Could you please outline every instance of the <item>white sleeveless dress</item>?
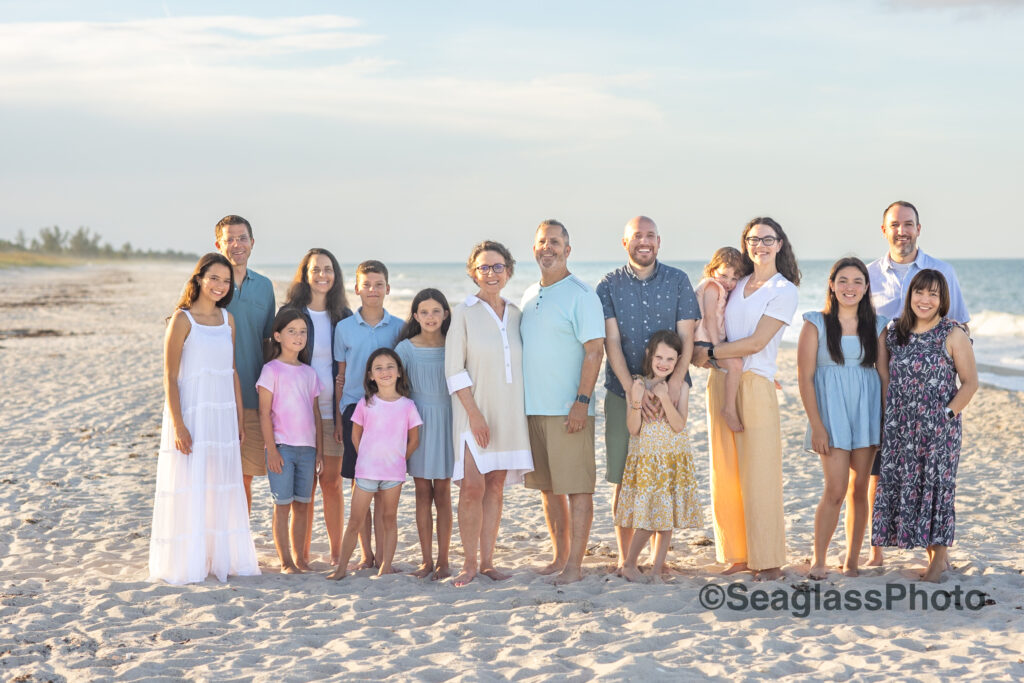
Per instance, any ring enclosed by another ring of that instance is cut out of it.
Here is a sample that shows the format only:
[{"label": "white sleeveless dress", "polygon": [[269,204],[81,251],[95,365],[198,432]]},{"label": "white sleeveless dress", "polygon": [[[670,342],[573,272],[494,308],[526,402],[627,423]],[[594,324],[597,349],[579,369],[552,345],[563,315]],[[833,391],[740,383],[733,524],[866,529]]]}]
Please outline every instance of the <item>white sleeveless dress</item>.
[{"label": "white sleeveless dress", "polygon": [[192,454],[184,455],[175,448],[173,423],[165,400],[156,482],[149,564],[150,579],[176,584],[203,582],[211,573],[223,582],[230,575],[250,576],[260,574],[250,530],[241,466],[233,369],[233,344],[226,311],[222,309],[223,324],[215,326],[199,325],[186,310],[192,328],[184,342],[177,381],[183,419],[192,439]]}]

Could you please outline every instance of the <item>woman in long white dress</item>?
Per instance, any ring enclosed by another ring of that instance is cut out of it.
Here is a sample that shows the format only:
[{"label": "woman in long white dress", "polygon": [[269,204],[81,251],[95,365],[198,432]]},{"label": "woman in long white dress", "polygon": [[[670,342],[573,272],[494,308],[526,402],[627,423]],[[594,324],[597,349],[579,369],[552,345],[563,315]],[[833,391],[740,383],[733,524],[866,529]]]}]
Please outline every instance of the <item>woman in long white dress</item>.
[{"label": "woman in long white dress", "polygon": [[233,271],[225,256],[211,252],[200,259],[171,317],[165,339],[164,383],[166,395],[157,472],[149,563],[150,578],[174,584],[201,582],[211,573],[224,582],[228,575],[260,575],[251,534],[241,470],[240,445],[242,419],[240,389],[233,358],[234,321],[225,308],[233,294]]},{"label": "woman in long white dress", "polygon": [[479,573],[497,581],[509,577],[494,567],[493,555],[502,512],[504,485],[522,482],[524,474],[533,469],[525,410],[519,309],[500,295],[513,271],[515,262],[507,248],[497,242],[484,241],[474,247],[467,262],[467,271],[480,290],[453,309],[445,346],[445,372],[449,390],[456,398],[452,402],[455,463],[453,478],[460,486],[458,509],[459,529],[464,552],[464,566],[454,582],[456,586],[467,585]]}]

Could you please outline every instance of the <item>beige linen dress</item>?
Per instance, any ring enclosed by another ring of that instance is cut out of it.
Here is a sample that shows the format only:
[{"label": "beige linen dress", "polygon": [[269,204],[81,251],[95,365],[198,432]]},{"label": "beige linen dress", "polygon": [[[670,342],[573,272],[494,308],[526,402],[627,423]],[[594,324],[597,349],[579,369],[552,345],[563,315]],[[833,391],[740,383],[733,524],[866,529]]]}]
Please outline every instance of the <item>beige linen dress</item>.
[{"label": "beige linen dress", "polygon": [[[522,482],[524,475],[534,469],[526,418],[522,368],[521,311],[506,299],[503,319],[499,319],[491,307],[473,294],[453,309],[445,347],[445,372],[449,392],[453,394],[452,403],[455,462],[453,478],[457,482],[464,477],[466,448],[470,452],[479,471],[485,473],[496,470],[507,470],[506,485]],[[490,431],[490,440],[486,448],[479,447],[471,430],[468,415],[454,392],[467,387],[471,389],[474,399],[485,419]]]}]

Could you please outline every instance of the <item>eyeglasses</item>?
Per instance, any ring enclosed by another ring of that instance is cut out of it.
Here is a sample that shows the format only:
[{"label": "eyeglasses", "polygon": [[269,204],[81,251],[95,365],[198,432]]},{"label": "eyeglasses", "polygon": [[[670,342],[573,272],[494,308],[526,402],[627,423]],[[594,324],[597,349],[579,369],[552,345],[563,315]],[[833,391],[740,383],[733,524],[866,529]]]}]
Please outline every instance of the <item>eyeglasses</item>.
[{"label": "eyeglasses", "polygon": [[476,266],[475,270],[481,274],[486,275],[492,272],[496,274],[502,274],[506,269],[506,265],[501,263],[497,264],[491,265],[485,265]]},{"label": "eyeglasses", "polygon": [[749,236],[744,239],[746,244],[752,247],[762,244],[767,247],[770,247],[776,244],[780,239],[774,236],[759,237],[755,236]]}]

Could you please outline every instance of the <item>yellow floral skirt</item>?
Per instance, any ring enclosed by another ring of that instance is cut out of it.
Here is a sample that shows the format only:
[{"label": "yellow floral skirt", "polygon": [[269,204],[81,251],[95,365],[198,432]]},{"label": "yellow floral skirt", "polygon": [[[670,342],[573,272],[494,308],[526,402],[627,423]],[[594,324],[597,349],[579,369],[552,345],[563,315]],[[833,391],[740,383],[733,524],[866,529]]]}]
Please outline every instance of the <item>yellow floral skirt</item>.
[{"label": "yellow floral skirt", "polygon": [[654,422],[644,422],[639,435],[630,437],[629,447],[618,504],[614,519],[616,526],[654,531],[703,526],[703,513],[698,498],[692,455],[686,430],[677,433],[662,419]]}]

